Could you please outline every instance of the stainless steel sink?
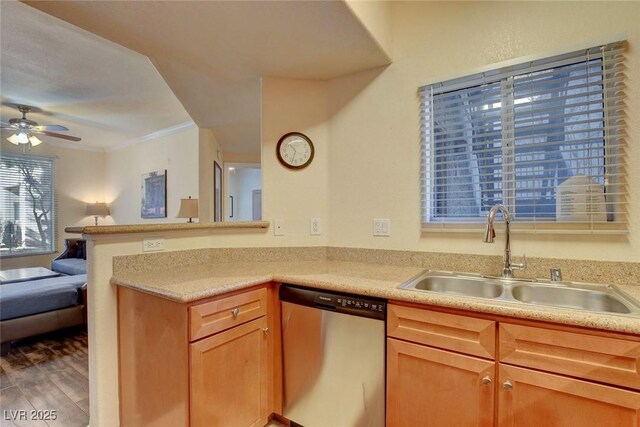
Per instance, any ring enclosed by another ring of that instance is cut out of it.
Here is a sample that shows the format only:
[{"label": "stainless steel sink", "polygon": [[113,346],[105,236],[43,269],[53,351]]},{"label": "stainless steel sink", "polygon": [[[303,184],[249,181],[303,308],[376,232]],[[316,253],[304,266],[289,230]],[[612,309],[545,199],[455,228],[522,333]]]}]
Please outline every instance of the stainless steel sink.
[{"label": "stainless steel sink", "polygon": [[502,294],[503,288],[500,284],[490,282],[486,280],[478,278],[452,277],[448,276],[430,276],[420,280],[415,283],[414,288],[420,290],[463,295],[486,298],[497,298]]},{"label": "stainless steel sink", "polygon": [[640,316],[640,304],[614,286],[574,282],[553,282],[546,280],[516,279],[492,277],[488,277],[477,274],[436,271],[426,270],[398,287],[398,288],[423,292],[458,295],[517,303],[583,310],[594,312]]},{"label": "stainless steel sink", "polygon": [[605,287],[601,290],[570,287],[565,287],[538,285],[516,285],[511,290],[512,296],[517,300],[525,303],[555,306],[599,312],[629,314],[633,311],[626,305],[625,305],[615,293]]}]

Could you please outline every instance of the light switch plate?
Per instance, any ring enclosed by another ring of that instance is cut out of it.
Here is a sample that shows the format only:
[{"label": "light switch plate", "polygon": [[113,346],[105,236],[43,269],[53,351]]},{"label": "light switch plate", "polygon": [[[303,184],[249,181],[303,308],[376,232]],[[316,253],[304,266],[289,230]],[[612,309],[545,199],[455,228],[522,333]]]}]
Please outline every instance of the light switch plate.
[{"label": "light switch plate", "polygon": [[274,235],[277,236],[284,236],[284,221],[281,219],[275,219],[274,222]]},{"label": "light switch plate", "polygon": [[310,235],[321,235],[321,219],[319,218],[311,218],[310,223]]},{"label": "light switch plate", "polygon": [[391,233],[390,219],[373,219],[373,235],[375,236],[390,237]]},{"label": "light switch plate", "polygon": [[160,238],[161,239],[144,239],[143,242],[143,252],[158,251],[163,251],[164,249],[164,239]]}]

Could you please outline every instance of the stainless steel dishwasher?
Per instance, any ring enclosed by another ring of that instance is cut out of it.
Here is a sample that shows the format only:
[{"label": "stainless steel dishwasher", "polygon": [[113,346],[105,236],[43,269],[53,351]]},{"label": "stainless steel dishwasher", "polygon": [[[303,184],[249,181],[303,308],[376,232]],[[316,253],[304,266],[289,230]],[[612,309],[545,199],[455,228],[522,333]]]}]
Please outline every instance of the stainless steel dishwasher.
[{"label": "stainless steel dishwasher", "polygon": [[282,308],[282,332],[284,391],[283,416],[292,422],[292,426],[317,427],[376,427],[385,425],[385,332],[386,302],[382,300],[352,295],[314,290],[283,284],[280,288],[280,297]]}]

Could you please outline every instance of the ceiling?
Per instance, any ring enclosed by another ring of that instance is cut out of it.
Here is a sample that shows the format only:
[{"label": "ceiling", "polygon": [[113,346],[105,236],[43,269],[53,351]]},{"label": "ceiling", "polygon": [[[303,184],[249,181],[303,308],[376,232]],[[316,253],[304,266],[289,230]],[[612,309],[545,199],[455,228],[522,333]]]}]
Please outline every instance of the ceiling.
[{"label": "ceiling", "polygon": [[[155,1],[151,2],[73,1],[36,1],[27,4],[111,41],[105,40],[18,4],[2,2],[2,81],[3,97],[33,104],[69,118],[80,118],[92,124],[115,125],[118,130],[140,136],[192,119],[199,127],[213,128],[224,151],[251,152],[260,150],[261,89],[260,76],[314,79],[327,79],[390,63],[389,57],[344,1]],[[6,77],[12,90],[5,92],[5,65],[8,59],[11,64]],[[173,101],[161,85],[163,78],[174,95]]]},{"label": "ceiling", "polygon": [[[70,128],[68,134],[81,137],[78,146],[97,149],[108,149],[162,129],[192,120],[147,57],[20,3],[2,1],[0,20],[0,59],[2,106],[0,112],[3,122],[21,115],[14,107],[6,105],[13,103],[30,105],[40,109],[28,114],[29,118],[41,124],[60,124]],[[45,141],[60,142],[64,140],[44,137]]]}]

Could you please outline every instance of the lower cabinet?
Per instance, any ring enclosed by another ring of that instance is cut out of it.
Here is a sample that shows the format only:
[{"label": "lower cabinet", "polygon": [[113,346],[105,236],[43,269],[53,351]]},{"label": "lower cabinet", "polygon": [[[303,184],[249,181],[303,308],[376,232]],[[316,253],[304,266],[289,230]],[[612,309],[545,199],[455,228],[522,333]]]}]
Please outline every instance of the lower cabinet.
[{"label": "lower cabinet", "polygon": [[278,405],[273,396],[277,394],[274,384],[274,337],[271,331],[276,329],[271,305],[277,296],[272,288],[264,287],[188,303],[181,303],[126,288],[118,288],[119,351],[120,363],[120,425],[124,427],[254,427],[267,425],[270,414],[278,410]]},{"label": "lower cabinet", "polygon": [[263,426],[268,422],[267,391],[268,368],[267,345],[267,324],[266,315],[258,319],[206,338],[190,345],[191,377],[190,395],[191,423],[192,427],[209,427],[234,425],[241,426]]},{"label": "lower cabinet", "polygon": [[499,426],[519,426],[526,427],[555,426],[559,427],[588,426],[640,426],[640,393],[623,389],[529,369],[499,365],[499,400],[498,404]]},{"label": "lower cabinet", "polygon": [[387,343],[387,426],[492,426],[494,422],[494,392],[493,381],[496,363],[478,358],[388,338]]},{"label": "lower cabinet", "polygon": [[540,324],[515,325],[499,318],[489,319],[389,304],[387,330],[387,426],[520,426],[529,427],[552,426],[556,427],[593,426],[640,427],[640,337],[585,331],[575,328],[555,328]]}]

